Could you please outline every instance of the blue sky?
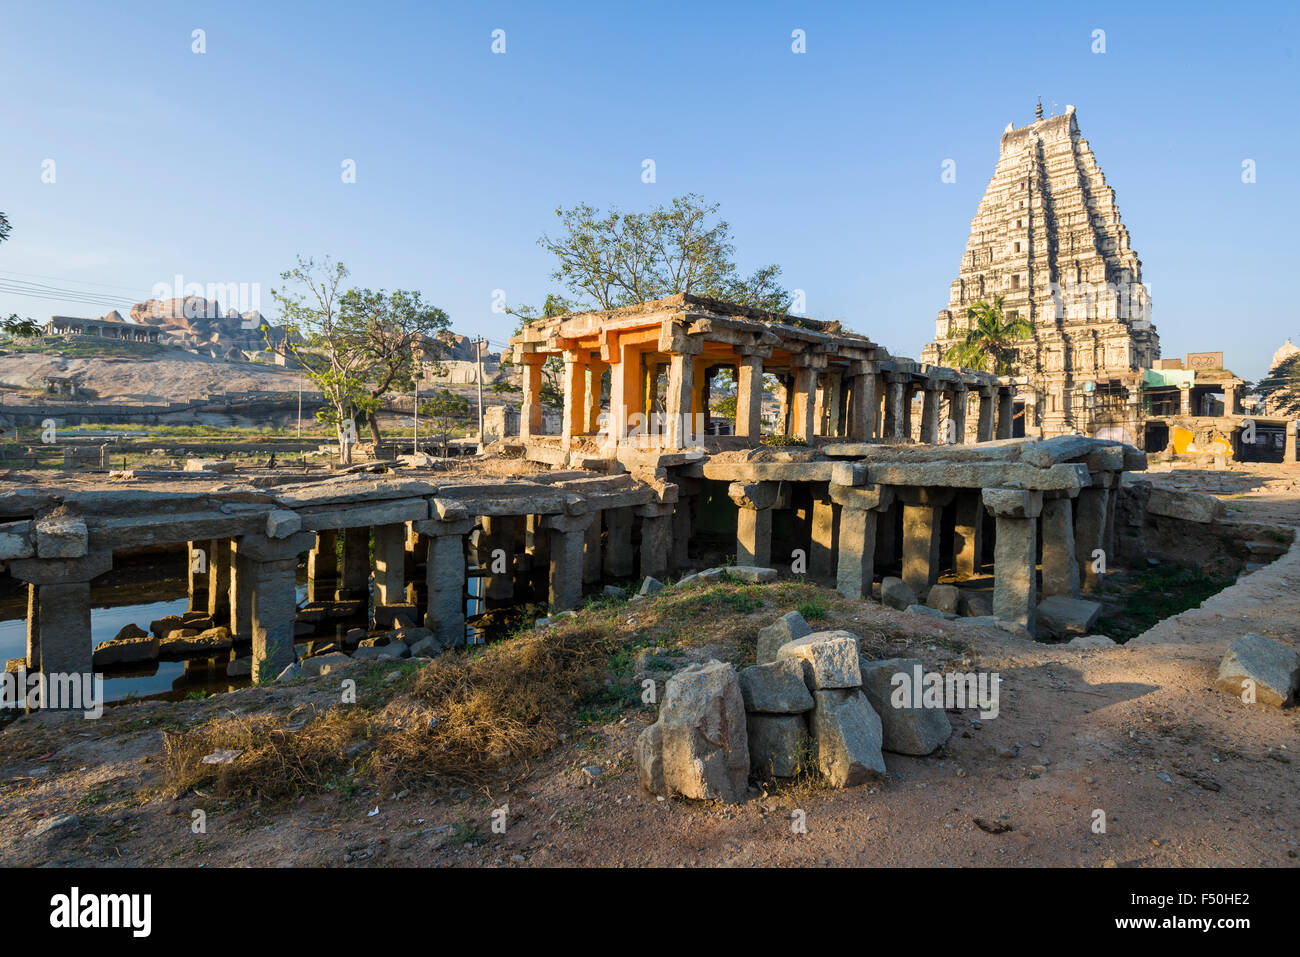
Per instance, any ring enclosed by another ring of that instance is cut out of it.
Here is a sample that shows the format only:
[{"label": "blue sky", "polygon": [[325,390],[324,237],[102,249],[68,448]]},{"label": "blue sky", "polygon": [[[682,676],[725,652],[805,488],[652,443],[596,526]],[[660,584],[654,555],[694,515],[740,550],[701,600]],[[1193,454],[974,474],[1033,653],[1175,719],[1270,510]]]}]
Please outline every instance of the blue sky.
[{"label": "blue sky", "polygon": [[[636,210],[691,190],[719,203],[733,228],[741,268],[779,262],[787,285],[805,291],[810,316],[841,319],[898,354],[916,356],[931,336],[1007,123],[1029,123],[1038,94],[1048,112],[1074,104],[1141,257],[1165,356],[1222,348],[1229,368],[1254,379],[1286,336],[1300,338],[1295,282],[1300,275],[1300,127],[1296,115],[1300,18],[1293,4],[886,4],[759,3],[546,4],[11,3],[1,32],[0,203],[15,231],[0,248],[0,277],[119,297],[122,311],[180,273],[188,282],[259,284],[262,309],[275,319],[269,292],[298,254],[341,258],[358,286],[417,288],[451,314],[456,330],[505,340],[514,323],[491,309],[496,288],[513,304],[538,302],[554,287],[537,236],[556,227],[555,208],[581,202]],[[110,306],[0,292],[0,313],[100,315]],[[807,53],[791,53],[792,30],[806,31]],[[1241,183],[1242,160],[1256,161],[1257,182]],[[944,159],[956,161],[957,183],[940,182]],[[506,54],[492,54],[492,30],[505,30]],[[644,158],[656,161],[656,183],[640,181]],[[341,182],[343,160],[356,161],[356,183]],[[192,53],[193,30],[205,30],[206,53]],[[1105,30],[1106,53],[1091,52],[1095,29]],[[55,183],[41,182],[46,159],[55,160]]]}]

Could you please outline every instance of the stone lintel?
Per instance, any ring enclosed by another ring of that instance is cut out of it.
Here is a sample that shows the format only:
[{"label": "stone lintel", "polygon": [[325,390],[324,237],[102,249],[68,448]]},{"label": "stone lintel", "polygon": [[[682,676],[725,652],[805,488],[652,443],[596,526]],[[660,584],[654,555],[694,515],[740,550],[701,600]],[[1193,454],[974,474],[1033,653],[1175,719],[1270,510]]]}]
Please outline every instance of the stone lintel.
[{"label": "stone lintel", "polygon": [[86,556],[89,550],[88,532],[85,519],[76,515],[57,518],[36,519],[34,530],[36,553],[39,558],[64,559],[80,558]]},{"label": "stone lintel", "polygon": [[60,559],[18,559],[9,562],[9,573],[15,578],[36,585],[52,585],[88,582],[112,569],[112,551],[91,551],[83,557]]},{"label": "stone lintel", "polygon": [[894,503],[894,489],[884,486],[850,487],[833,484],[829,488],[831,502],[850,508],[881,511],[889,508]]},{"label": "stone lintel", "polygon": [[431,517],[442,522],[455,522],[473,518],[470,512],[463,503],[455,500],[449,500],[435,497],[431,502],[432,508]]},{"label": "stone lintel", "polygon": [[832,464],[831,476],[830,480],[831,484],[836,485],[853,487],[867,484],[867,468],[865,464],[849,462],[837,462]]},{"label": "stone lintel", "polygon": [[302,520],[302,528],[311,531],[366,526],[385,525],[425,519],[430,516],[428,499],[420,498],[324,507],[305,508],[298,512]]},{"label": "stone lintel", "polygon": [[987,488],[982,491],[983,503],[990,513],[999,518],[1011,518],[1030,519],[1039,517],[1042,507],[1042,496],[1040,492],[1015,489],[997,488]]},{"label": "stone lintel", "polygon": [[465,518],[450,520],[430,519],[413,522],[412,527],[417,533],[434,537],[452,535],[466,535],[473,529],[475,523],[472,517]]},{"label": "stone lintel", "polygon": [[310,531],[300,531],[286,538],[280,539],[273,539],[263,534],[251,533],[238,538],[237,550],[240,555],[256,562],[282,561],[296,558],[298,554],[312,549],[316,543],[316,535]]},{"label": "stone lintel", "polygon": [[771,509],[776,503],[778,494],[777,483],[769,482],[732,482],[728,488],[728,495],[739,508],[762,509]]},{"label": "stone lintel", "polygon": [[595,516],[592,512],[576,515],[571,514],[563,515],[547,515],[542,520],[543,526],[556,532],[572,532],[585,531]]}]

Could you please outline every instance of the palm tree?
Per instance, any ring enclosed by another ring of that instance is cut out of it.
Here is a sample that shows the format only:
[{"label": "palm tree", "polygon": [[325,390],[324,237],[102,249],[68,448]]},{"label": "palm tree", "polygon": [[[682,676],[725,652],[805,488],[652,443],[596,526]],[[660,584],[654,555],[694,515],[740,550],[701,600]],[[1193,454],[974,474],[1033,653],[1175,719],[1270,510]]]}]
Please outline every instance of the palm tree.
[{"label": "palm tree", "polygon": [[1033,337],[1033,324],[1017,315],[1007,320],[1003,313],[1003,296],[994,297],[991,304],[982,300],[972,303],[966,314],[970,325],[964,340],[950,347],[944,355],[946,361],[958,367],[986,371],[991,363],[993,372],[998,375],[1010,375],[1016,354],[1016,343]]}]

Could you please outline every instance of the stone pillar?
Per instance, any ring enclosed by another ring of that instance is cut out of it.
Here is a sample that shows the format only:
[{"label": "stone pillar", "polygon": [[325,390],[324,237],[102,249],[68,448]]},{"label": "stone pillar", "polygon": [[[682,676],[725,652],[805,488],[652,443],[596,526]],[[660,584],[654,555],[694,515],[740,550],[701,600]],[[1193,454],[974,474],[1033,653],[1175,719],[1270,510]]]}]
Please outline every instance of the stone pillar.
[{"label": "stone pillar", "polygon": [[426,580],[427,600],[423,626],[430,629],[443,647],[458,647],[466,644],[466,617],[465,613],[466,569],[464,537],[472,529],[473,521],[460,508],[457,518],[423,520],[412,523],[418,532],[427,536]]},{"label": "stone pillar", "polygon": [[337,587],[337,529],[318,530],[316,544],[308,555],[307,601],[312,602],[325,602],[333,600]]},{"label": "stone pillar", "polygon": [[316,536],[310,532],[298,532],[284,539],[272,539],[264,535],[247,535],[240,538],[236,548],[250,560],[252,585],[251,608],[252,650],[252,677],[255,684],[271,681],[296,660],[294,648],[296,605],[295,575],[299,553],[312,549]]},{"label": "stone pillar", "polygon": [[405,556],[406,524],[376,525],[374,529],[374,551],[376,591],[375,606],[387,606],[403,603],[405,596]]},{"label": "stone pillar", "polygon": [[922,413],[920,439],[922,444],[939,444],[940,411],[942,395],[941,382],[931,380],[926,383],[922,395]]},{"label": "stone pillar", "polygon": [[1184,416],[1191,416],[1191,402],[1190,398],[1191,392],[1190,388],[1180,388],[1180,414]]},{"label": "stone pillar", "polygon": [[665,449],[683,449],[693,444],[692,398],[694,390],[694,356],[674,352],[670,357],[666,404],[667,421],[663,432]]},{"label": "stone pillar", "polygon": [[634,571],[634,556],[631,539],[633,512],[631,507],[622,507],[605,510],[604,515],[606,529],[606,538],[603,559],[606,576],[615,579],[623,579],[631,577]]},{"label": "stone pillar", "polygon": [[573,436],[583,433],[587,423],[588,391],[586,377],[588,366],[585,360],[576,353],[566,351],[563,356],[564,364],[564,373],[562,382],[563,394],[563,405],[562,444],[566,449],[572,445]]},{"label": "stone pillar", "polygon": [[824,493],[814,489],[811,510],[811,530],[808,557],[808,575],[816,581],[829,581],[837,575],[835,558],[837,525],[840,515],[840,507],[831,500],[828,490]]},{"label": "stone pillar", "polygon": [[994,422],[995,390],[991,387],[981,386],[979,390],[979,403],[977,433],[977,442],[986,442],[994,439]]},{"label": "stone pillar", "polygon": [[[836,545],[836,589],[844,596],[850,598],[871,598],[874,573],[878,523],[881,510],[888,508],[892,501],[892,492],[873,485],[869,488],[855,487],[833,481],[828,490],[831,498],[840,508],[838,533]],[[846,472],[837,472],[842,476],[851,476],[853,481],[861,481],[851,468]]]},{"label": "stone pillar", "polygon": [[238,539],[232,540],[231,583],[230,599],[231,607],[230,628],[233,640],[239,644],[252,642],[252,613],[254,566],[246,551],[241,551]]},{"label": "stone pillar", "polygon": [[187,612],[207,611],[209,600],[207,579],[208,573],[208,541],[188,541],[188,559]]},{"label": "stone pillar", "polygon": [[673,571],[679,571],[689,566],[689,543],[693,530],[693,509],[697,498],[693,495],[688,496],[680,494],[674,507],[672,519],[672,558],[671,565]]},{"label": "stone pillar", "polygon": [[970,578],[981,574],[983,563],[983,519],[984,509],[980,489],[958,491],[955,508],[954,551],[955,572],[961,577]]},{"label": "stone pillar", "polygon": [[546,356],[534,353],[524,353],[519,358],[522,365],[522,399],[520,413],[520,437],[525,440],[542,433],[542,409],[540,396],[542,380],[542,369]]},{"label": "stone pillar", "polygon": [[1014,394],[1009,388],[1000,388],[998,392],[997,421],[997,438],[1002,439],[1011,438],[1013,433],[1014,401]]},{"label": "stone pillar", "polygon": [[[1095,550],[1105,551],[1105,536],[1107,524],[1108,500],[1108,489],[1095,486],[1080,489],[1074,509],[1077,513],[1074,538],[1077,569],[1084,584],[1090,590],[1095,589],[1099,575],[1093,568]],[[1094,482],[1098,476],[1094,474]]]},{"label": "stone pillar", "polygon": [[513,581],[515,558],[516,519],[511,516],[484,516],[483,522],[485,554],[478,556],[485,567],[484,586],[484,599],[498,603],[508,602],[513,596]]},{"label": "stone pillar", "polygon": [[1285,423],[1284,454],[1284,464],[1295,464],[1297,460],[1296,434],[1297,424],[1296,420],[1290,420]]},{"label": "stone pillar", "polygon": [[904,502],[903,525],[903,546],[902,579],[921,599],[938,580],[940,557],[942,505],[934,503],[934,499],[925,494],[926,490],[907,490],[912,500]]},{"label": "stone pillar", "polygon": [[674,504],[653,502],[637,508],[636,514],[641,517],[640,574],[644,577],[651,576],[661,579],[666,577],[672,549],[672,520]]},{"label": "stone pillar", "polygon": [[874,438],[876,434],[876,419],[878,400],[876,385],[877,378],[870,362],[862,361],[855,361],[850,364],[850,372],[849,437],[856,441],[864,441]]},{"label": "stone pillar", "polygon": [[815,414],[818,370],[810,364],[796,367],[795,383],[791,427],[791,436],[810,442],[815,434]]},{"label": "stone pillar", "polygon": [[964,384],[958,383],[950,394],[950,415],[953,426],[953,441],[957,444],[964,444],[966,440],[966,422],[969,391]]},{"label": "stone pillar", "polygon": [[838,437],[843,434],[841,418],[841,411],[843,407],[844,391],[844,381],[842,373],[838,369],[827,373],[823,397],[823,405],[826,415],[826,427],[825,434],[829,436]]},{"label": "stone pillar", "polygon": [[9,573],[28,584],[27,653],[27,670],[51,674],[88,675],[93,671],[90,601],[90,581],[112,569],[112,553],[106,552],[88,552],[84,557],[64,559],[22,559],[9,562]]},{"label": "stone pillar", "polygon": [[905,424],[906,420],[907,384],[902,374],[892,373],[886,376],[886,385],[884,437],[892,441],[899,442],[906,440]]},{"label": "stone pillar", "polygon": [[366,526],[344,529],[343,560],[342,574],[338,598],[345,600],[364,600],[368,597],[370,570],[370,528]]},{"label": "stone pillar", "polygon": [[1036,633],[1037,579],[1036,567],[1037,551],[1037,519],[1042,509],[1042,493],[1009,489],[984,489],[982,493],[985,506],[994,515],[996,523],[993,612],[998,619],[1018,622],[1026,627],[1032,636]]},{"label": "stone pillar", "polygon": [[737,436],[744,436],[753,439],[755,443],[761,436],[761,414],[763,391],[763,359],[770,355],[771,349],[766,349],[761,352],[741,350],[742,357],[737,369],[737,396],[735,428]]},{"label": "stone pillar", "polygon": [[737,534],[737,564],[771,567],[771,555],[772,508],[776,500],[776,483],[765,482],[745,483],[730,483],[728,495],[738,507]]},{"label": "stone pillar", "polygon": [[207,610],[215,624],[229,615],[230,575],[230,539],[215,539],[208,542],[208,595]]},{"label": "stone pillar", "polygon": [[583,581],[583,549],[586,531],[593,518],[591,514],[576,515],[547,515],[541,521],[549,533],[548,574],[548,605],[551,614],[575,608],[581,602]]},{"label": "stone pillar", "polygon": [[1080,597],[1080,577],[1076,554],[1072,500],[1067,497],[1048,499],[1044,501],[1041,515],[1042,529],[1042,590],[1044,596],[1061,595],[1073,598]]},{"label": "stone pillar", "polygon": [[602,570],[602,537],[603,527],[602,512],[598,510],[591,513],[584,535],[582,574],[582,580],[584,584],[594,584],[600,582]]}]

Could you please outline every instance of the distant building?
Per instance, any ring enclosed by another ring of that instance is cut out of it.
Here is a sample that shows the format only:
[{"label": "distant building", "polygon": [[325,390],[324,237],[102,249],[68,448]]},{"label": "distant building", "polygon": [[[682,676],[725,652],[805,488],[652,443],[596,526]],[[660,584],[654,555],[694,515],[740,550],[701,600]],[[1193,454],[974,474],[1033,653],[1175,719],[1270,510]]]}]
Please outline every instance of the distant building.
[{"label": "distant building", "polygon": [[87,336],[125,341],[158,343],[160,335],[159,330],[153,327],[140,325],[117,318],[107,317],[96,319],[60,316],[53,316],[44,328],[47,335],[58,336]]}]

